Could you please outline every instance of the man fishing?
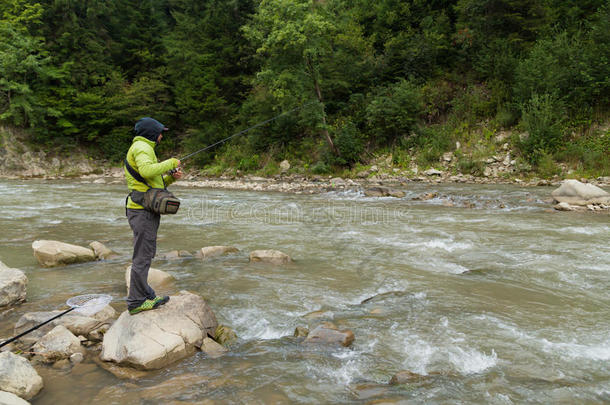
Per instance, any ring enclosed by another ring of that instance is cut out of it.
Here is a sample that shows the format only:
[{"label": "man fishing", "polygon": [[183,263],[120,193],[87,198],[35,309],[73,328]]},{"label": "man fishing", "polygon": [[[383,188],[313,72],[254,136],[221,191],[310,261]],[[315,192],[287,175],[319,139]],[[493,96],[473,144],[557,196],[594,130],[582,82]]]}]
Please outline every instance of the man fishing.
[{"label": "man fishing", "polygon": [[[146,209],[132,200],[131,193],[126,202],[126,215],[134,236],[133,251],[129,293],[127,300],[127,307],[130,314],[134,315],[143,311],[155,309],[169,301],[169,296],[158,297],[147,281],[150,265],[156,253],[156,245],[157,233],[160,222],[160,215]],[[126,160],[125,175],[128,187],[130,191],[146,192],[149,188],[145,183],[136,179],[130,172],[128,165],[136,172],[135,176],[146,182],[151,188],[163,188],[182,177],[179,159],[171,158],[159,163],[154,150],[163,137],[163,132],[169,129],[153,118],[146,117],[139,120],[135,125],[134,130],[136,134],[127,153]],[[176,168],[170,176],[163,174]]]}]

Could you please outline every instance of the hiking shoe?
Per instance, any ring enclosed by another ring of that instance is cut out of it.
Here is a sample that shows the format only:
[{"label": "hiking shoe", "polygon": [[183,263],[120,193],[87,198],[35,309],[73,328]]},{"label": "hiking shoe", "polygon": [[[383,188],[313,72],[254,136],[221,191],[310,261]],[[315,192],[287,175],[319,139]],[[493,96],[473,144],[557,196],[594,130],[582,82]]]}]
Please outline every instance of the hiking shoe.
[{"label": "hiking shoe", "polygon": [[162,305],[163,305],[169,301],[169,296],[162,297],[156,297],[152,300],[148,299],[141,304],[139,306],[129,310],[130,315],[134,315],[141,312],[145,311],[152,310]]}]

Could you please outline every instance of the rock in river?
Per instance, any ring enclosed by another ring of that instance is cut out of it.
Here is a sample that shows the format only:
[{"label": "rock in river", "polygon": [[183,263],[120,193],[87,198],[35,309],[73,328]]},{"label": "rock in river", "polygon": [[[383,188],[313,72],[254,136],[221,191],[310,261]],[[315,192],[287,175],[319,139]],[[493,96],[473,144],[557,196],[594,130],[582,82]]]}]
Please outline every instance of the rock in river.
[{"label": "rock in river", "polygon": [[196,254],[196,257],[203,259],[206,259],[219,256],[227,255],[227,254],[239,252],[239,250],[232,246],[209,246],[200,249]]},{"label": "rock in river", "polygon": [[34,255],[40,264],[44,267],[52,267],[76,263],[92,261],[96,260],[95,252],[92,249],[57,241],[41,240],[33,241],[32,247],[34,251]]},{"label": "rock in river", "polygon": [[117,254],[100,242],[96,241],[94,241],[89,244],[89,245],[94,252],[95,255],[98,260],[105,260],[112,257],[117,255]]},{"label": "rock in river", "polygon": [[553,191],[551,194],[556,202],[560,203],[564,202],[571,205],[586,206],[592,204],[601,204],[610,205],[610,193],[594,185],[582,183],[577,180],[571,179],[563,182],[560,187]]},{"label": "rock in river", "polygon": [[37,353],[37,356],[40,355],[40,360],[46,363],[52,363],[63,359],[67,359],[76,353],[85,354],[85,350],[81,345],[81,341],[62,325],[58,325],[43,337],[33,346],[32,350]]},{"label": "rock in river", "polygon": [[[163,271],[154,268],[150,268],[148,275],[148,284],[155,290],[164,286],[170,283],[174,280],[174,277],[167,273]],[[127,292],[129,295],[130,282],[131,266],[126,268],[125,279],[127,288]]]},{"label": "rock in river", "polygon": [[282,252],[275,250],[257,250],[251,252],[249,258],[251,262],[264,262],[281,265],[282,264],[286,264],[292,261],[290,256]]},{"label": "rock in river", "polygon": [[7,267],[4,263],[0,262],[0,307],[11,305],[24,301],[26,297],[27,278],[23,272],[17,269]]},{"label": "rock in river", "polygon": [[2,352],[0,355],[0,390],[12,393],[20,397],[28,400],[35,396],[43,387],[43,380],[27,360],[22,357],[9,352]]},{"label": "rock in river", "polygon": [[317,327],[308,334],[304,342],[304,343],[335,344],[339,344],[345,347],[350,346],[354,340],[354,333],[350,330],[344,330],[340,331],[334,324],[327,322]]},{"label": "rock in river", "polygon": [[365,196],[370,197],[386,197],[391,196],[389,197],[403,198],[406,194],[402,191],[385,187],[371,187],[364,191]]},{"label": "rock in river", "polygon": [[29,405],[29,402],[26,401],[12,393],[4,391],[0,391],[0,404],[5,405]]},{"label": "rock in river", "polygon": [[124,365],[147,370],[161,368],[173,362],[186,357],[202,346],[204,338],[213,336],[218,325],[215,315],[205,301],[199,296],[182,290],[179,295],[171,297],[169,302],[157,309],[130,316],[126,310],[106,333],[103,341],[101,357],[102,361],[109,361]]}]

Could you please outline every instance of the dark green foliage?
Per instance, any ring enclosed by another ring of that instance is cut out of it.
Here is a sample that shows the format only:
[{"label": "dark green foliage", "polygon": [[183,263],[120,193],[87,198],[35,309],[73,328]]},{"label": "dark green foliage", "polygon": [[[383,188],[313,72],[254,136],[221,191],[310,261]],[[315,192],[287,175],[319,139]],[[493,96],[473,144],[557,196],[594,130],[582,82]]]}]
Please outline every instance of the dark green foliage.
[{"label": "dark green foliage", "polygon": [[400,137],[406,137],[410,135],[424,109],[421,92],[419,88],[410,82],[402,80],[397,83],[384,88],[380,88],[377,93],[370,102],[366,110],[366,117],[369,130],[375,137],[375,141],[381,144],[393,142]]},{"label": "dark green foliage", "polygon": [[[557,169],[549,159],[560,159],[594,173],[607,165],[608,150],[598,144],[599,134],[566,141],[566,133],[584,132],[610,109],[610,8],[606,1],[522,0],[349,0],[143,0],[5,0],[0,3],[0,123],[31,129],[34,142],[64,148],[88,146],[94,156],[119,161],[133,138],[132,125],[142,116],[154,116],[172,129],[158,151],[163,155],[197,150],[243,129],[300,106],[298,110],[189,161],[195,165],[206,165],[219,158],[214,170],[278,171],[276,162],[295,157],[321,175],[366,160],[367,151],[412,148],[424,165],[433,165],[453,144],[454,128],[475,129],[483,121],[506,129],[519,124],[530,136],[518,143],[525,159],[551,175]],[[460,160],[458,170],[478,174],[479,162]]]}]

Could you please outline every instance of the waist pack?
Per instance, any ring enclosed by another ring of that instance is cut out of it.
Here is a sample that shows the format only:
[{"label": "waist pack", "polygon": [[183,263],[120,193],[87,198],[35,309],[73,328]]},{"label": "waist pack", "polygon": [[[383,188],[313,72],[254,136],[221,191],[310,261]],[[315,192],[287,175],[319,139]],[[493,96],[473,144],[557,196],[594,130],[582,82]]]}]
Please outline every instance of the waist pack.
[{"label": "waist pack", "polygon": [[128,163],[126,158],[124,162],[128,171],[136,180],[145,184],[149,189],[145,192],[141,192],[133,189],[129,194],[133,202],[142,206],[147,210],[159,214],[176,214],[180,206],[180,200],[165,188],[152,188],[140,174]]}]

